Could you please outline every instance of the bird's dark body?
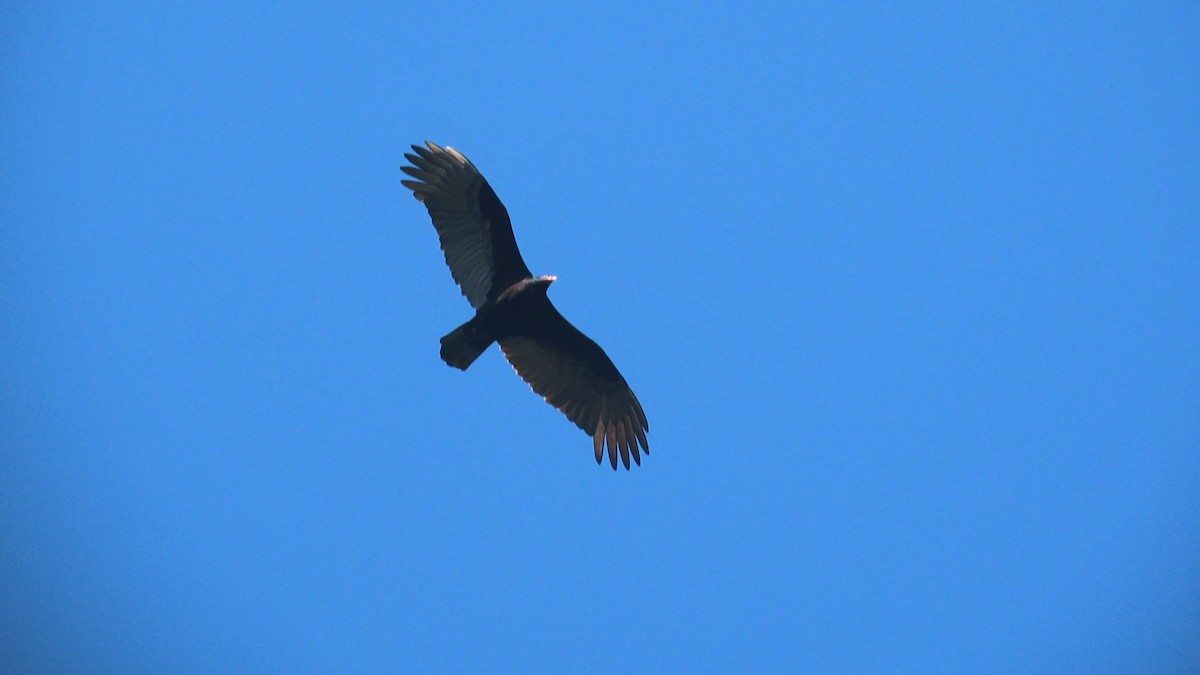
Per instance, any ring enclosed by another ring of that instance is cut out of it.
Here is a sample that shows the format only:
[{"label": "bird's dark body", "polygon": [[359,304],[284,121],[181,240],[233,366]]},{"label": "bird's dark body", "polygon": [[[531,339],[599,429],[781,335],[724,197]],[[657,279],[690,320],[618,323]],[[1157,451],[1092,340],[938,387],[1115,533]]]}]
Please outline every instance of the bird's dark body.
[{"label": "bird's dark body", "polygon": [[493,342],[499,343],[504,355],[530,387],[592,437],[597,462],[601,461],[605,447],[614,470],[618,455],[627,469],[631,459],[640,465],[642,451],[648,454],[648,424],[639,402],[616,367],[600,347],[561,316],[546,294],[555,276],[533,277],[519,253],[506,209],[482,175],[460,152],[428,143],[426,147],[412,146],[416,154],[405,154],[413,165],[402,169],[417,181],[402,181],[428,209],[453,276],[476,311],[475,316],[442,338],[440,355],[447,364],[465,371]]},{"label": "bird's dark body", "polygon": [[[549,302],[546,293],[550,282],[539,279],[525,279],[509,287],[494,300],[490,299],[477,310],[474,317],[441,339],[441,357],[449,365],[465,371],[478,355],[493,343],[512,336],[545,334],[553,330],[546,320],[544,304]],[[463,363],[462,356],[470,355],[470,360]]]},{"label": "bird's dark body", "polygon": [[[441,339],[443,360],[450,365],[465,371],[475,357],[493,343],[515,336],[535,337],[550,343],[563,345],[566,349],[583,354],[596,368],[598,374],[615,384],[625,382],[614,364],[597,344],[581,334],[563,318],[549,301],[547,292],[550,282],[535,278],[521,281],[509,288],[495,301],[490,301],[478,310],[473,318]],[[461,335],[471,349],[479,350],[469,363],[462,365],[447,357],[459,352],[457,337]],[[563,330],[564,324],[572,330]]]}]

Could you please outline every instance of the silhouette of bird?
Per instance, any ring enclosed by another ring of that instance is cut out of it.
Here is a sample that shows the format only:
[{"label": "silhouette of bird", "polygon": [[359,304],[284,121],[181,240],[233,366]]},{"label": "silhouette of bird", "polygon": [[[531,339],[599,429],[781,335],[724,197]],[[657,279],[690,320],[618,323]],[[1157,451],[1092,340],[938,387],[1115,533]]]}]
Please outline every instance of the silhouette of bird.
[{"label": "silhouette of bird", "polygon": [[427,208],[453,278],[475,311],[474,317],[441,338],[440,356],[447,364],[465,371],[493,342],[498,342],[506,359],[533,390],[592,438],[596,462],[601,463],[606,447],[610,463],[615,471],[618,455],[627,470],[631,459],[640,466],[642,453],[649,454],[647,418],[636,396],[604,350],[567,321],[550,302],[546,292],[556,276],[532,276],[518,249],[507,210],[473,163],[457,150],[427,142],[424,147],[416,145],[404,156],[412,164],[401,169],[415,180],[401,180]]}]

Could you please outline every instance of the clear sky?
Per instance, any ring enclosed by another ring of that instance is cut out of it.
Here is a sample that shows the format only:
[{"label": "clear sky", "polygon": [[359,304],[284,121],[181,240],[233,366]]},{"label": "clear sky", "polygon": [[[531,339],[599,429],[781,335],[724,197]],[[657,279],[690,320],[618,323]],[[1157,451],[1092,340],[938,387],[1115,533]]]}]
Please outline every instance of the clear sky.
[{"label": "clear sky", "polygon": [[[6,2],[0,13],[0,394],[0,670],[7,672],[1198,672],[1200,660],[1200,9],[1196,3],[469,3],[200,3],[170,10],[154,4]],[[461,149],[505,201],[533,273],[558,275],[550,295],[563,314],[607,349],[649,414],[651,455],[629,473],[595,465],[588,438],[527,389],[493,347],[465,374],[439,361],[438,338],[472,315],[446,269],[426,212],[400,184],[404,150],[426,138]]]}]

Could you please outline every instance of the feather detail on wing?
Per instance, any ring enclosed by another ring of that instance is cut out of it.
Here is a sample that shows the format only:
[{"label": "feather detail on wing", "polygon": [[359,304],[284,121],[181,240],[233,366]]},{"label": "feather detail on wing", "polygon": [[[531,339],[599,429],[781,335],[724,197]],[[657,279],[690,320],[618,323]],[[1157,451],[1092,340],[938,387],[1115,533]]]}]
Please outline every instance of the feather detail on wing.
[{"label": "feather detail on wing", "polygon": [[[499,341],[504,355],[519,375],[537,393],[593,438],[596,462],[601,463],[606,447],[610,463],[616,470],[618,454],[626,469],[630,468],[630,459],[640,465],[642,452],[649,454],[646,433],[649,429],[645,414],[636,396],[605,354],[597,345],[562,319],[563,323],[574,333],[571,340],[525,336],[504,338]],[[579,337],[586,343],[577,343]]]},{"label": "feather detail on wing", "polygon": [[438,235],[445,258],[453,277],[472,306],[477,308],[516,281],[531,276],[517,248],[507,211],[485,179],[470,161],[456,150],[427,142],[425,147],[412,145],[413,152],[404,155],[412,164],[401,169],[415,180],[401,180],[427,208]]}]

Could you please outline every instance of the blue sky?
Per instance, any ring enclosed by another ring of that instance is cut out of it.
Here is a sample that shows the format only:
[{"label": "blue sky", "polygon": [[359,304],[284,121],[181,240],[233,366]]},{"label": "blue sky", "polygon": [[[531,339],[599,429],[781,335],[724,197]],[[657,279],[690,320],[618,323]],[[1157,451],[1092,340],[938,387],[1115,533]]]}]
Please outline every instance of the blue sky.
[{"label": "blue sky", "polygon": [[[479,4],[462,2],[264,6],[6,3],[1,24],[0,330],[0,658],[9,672],[1194,672],[1200,659],[1200,82],[1200,9],[1193,3],[782,3]],[[471,315],[443,263],[427,214],[399,184],[406,145],[429,139],[461,149],[478,165],[509,208],[525,259],[536,274],[558,275],[550,296],[564,314],[609,351],[648,411],[652,455],[630,473],[594,465],[589,439],[529,391],[493,348],[464,375],[438,360],[438,338]]]}]

